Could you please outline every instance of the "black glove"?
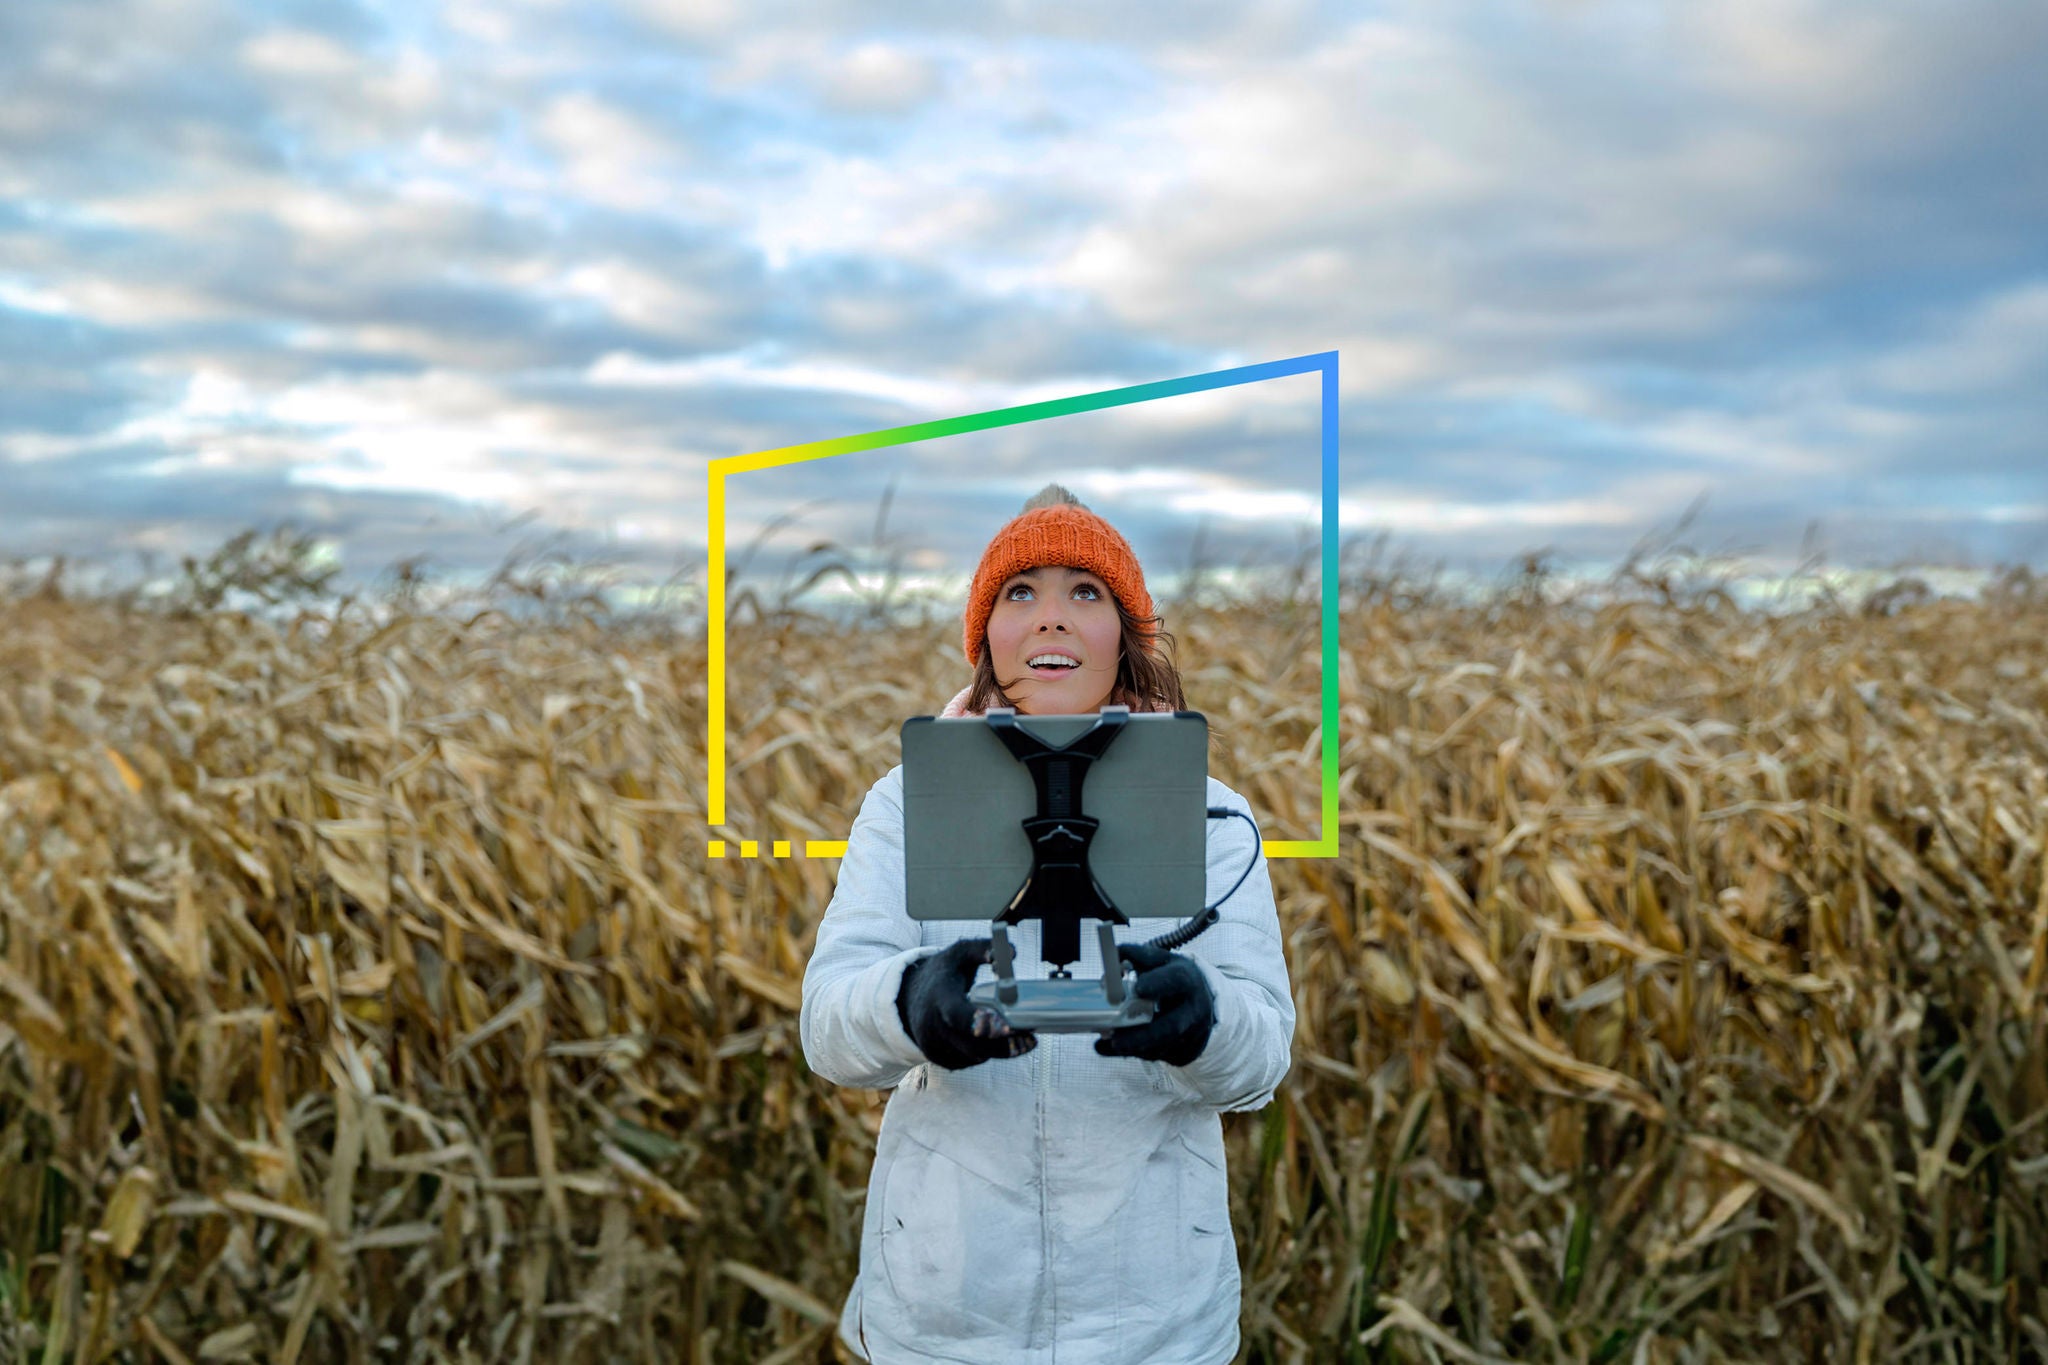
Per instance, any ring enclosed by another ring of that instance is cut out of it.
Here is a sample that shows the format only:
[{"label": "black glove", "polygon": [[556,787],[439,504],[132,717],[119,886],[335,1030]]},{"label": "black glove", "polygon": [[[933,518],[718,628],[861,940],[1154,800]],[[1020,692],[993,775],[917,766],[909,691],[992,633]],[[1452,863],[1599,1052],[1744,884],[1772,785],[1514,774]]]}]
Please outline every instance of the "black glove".
[{"label": "black glove", "polygon": [[1205,1048],[1215,1024],[1215,1000],[1206,978],[1192,958],[1144,944],[1120,944],[1118,956],[1138,969],[1133,988],[1135,995],[1155,1001],[1157,1010],[1151,1021],[1114,1030],[1094,1044],[1098,1054],[1106,1056],[1130,1056],[1184,1067],[1195,1060]]},{"label": "black glove", "polygon": [[895,1004],[905,1029],[928,1060],[951,1071],[965,1069],[988,1060],[1021,1056],[1038,1046],[1035,1032],[1016,1030],[996,1010],[971,1005],[966,996],[980,965],[990,961],[990,938],[959,940],[937,954],[913,961],[905,971]]}]

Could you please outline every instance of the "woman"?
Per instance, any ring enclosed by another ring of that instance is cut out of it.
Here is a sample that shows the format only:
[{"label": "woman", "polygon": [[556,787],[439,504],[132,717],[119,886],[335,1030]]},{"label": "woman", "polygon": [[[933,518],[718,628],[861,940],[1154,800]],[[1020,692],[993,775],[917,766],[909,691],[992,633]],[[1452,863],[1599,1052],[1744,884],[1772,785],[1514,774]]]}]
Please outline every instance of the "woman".
[{"label": "woman", "polygon": [[[1230,818],[1209,823],[1207,900],[1226,894],[1219,923],[1178,953],[1142,945],[1174,922],[1136,921],[1121,931],[1123,957],[1140,970],[1133,989],[1157,1004],[1155,1020],[1102,1037],[1021,1033],[965,998],[990,950],[971,922],[913,921],[905,909],[901,766],[871,787],[856,821],[804,980],[801,1034],[810,1069],[840,1085],[893,1089],[877,1142],[856,1279],[840,1324],[845,1348],[876,1365],[1135,1365],[1222,1365],[1237,1354],[1240,1289],[1218,1113],[1264,1106],[1287,1070],[1294,1017],[1269,878],[1251,824]],[[1138,562],[1122,536],[1058,485],[1049,486],[998,532],[982,555],[963,618],[963,646],[974,676],[943,714],[969,717],[1003,705],[1031,715],[1092,713],[1108,703],[1168,712],[1186,703]],[[1020,965],[1038,961],[1037,922],[1013,929]],[[1249,811],[1242,797],[1211,777],[1207,805]],[[1101,972],[1087,940],[1075,977]]]}]

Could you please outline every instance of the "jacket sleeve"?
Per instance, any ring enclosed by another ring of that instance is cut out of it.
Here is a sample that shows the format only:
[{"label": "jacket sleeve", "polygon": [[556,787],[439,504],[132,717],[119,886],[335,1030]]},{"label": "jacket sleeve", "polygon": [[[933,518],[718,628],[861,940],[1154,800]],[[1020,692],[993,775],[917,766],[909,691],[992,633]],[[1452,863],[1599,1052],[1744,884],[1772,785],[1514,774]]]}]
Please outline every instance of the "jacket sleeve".
[{"label": "jacket sleeve", "polygon": [[[1289,1069],[1295,1015],[1269,872],[1261,844],[1250,823],[1231,818],[1212,822],[1207,845],[1207,904],[1224,894],[1245,870],[1246,859],[1256,859],[1240,885],[1221,906],[1219,921],[1181,951],[1199,964],[1216,999],[1216,1024],[1204,1052],[1186,1067],[1163,1066],[1169,1081],[1189,1099],[1223,1111],[1258,1109],[1268,1103]],[[1218,783],[1222,798],[1211,803],[1250,812],[1243,797]]]},{"label": "jacket sleeve", "polygon": [[905,906],[902,813],[898,773],[893,771],[869,790],[850,833],[835,889],[822,919],[803,981],[799,1031],[806,1062],[813,1072],[843,1086],[891,1089],[925,1059],[903,1027],[895,1003],[907,964],[934,950],[921,946],[921,926],[909,917]]}]

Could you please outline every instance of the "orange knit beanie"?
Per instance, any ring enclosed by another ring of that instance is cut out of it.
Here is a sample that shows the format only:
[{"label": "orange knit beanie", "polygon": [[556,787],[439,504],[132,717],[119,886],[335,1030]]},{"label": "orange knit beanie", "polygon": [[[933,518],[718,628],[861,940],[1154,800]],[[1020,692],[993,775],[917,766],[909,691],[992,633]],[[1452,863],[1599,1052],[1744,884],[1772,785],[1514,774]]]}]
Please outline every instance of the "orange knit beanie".
[{"label": "orange knit beanie", "polygon": [[[1108,522],[1076,501],[1062,488],[1053,484],[1026,504],[1026,510],[1003,526],[987,546],[972,581],[963,623],[963,643],[968,664],[978,666],[987,626],[1000,587],[1009,577],[1024,570],[1057,565],[1098,574],[1127,614],[1140,620],[1139,631],[1149,638],[1157,627],[1145,621],[1154,615],[1154,604],[1146,588],[1142,568],[1126,540]],[[1042,506],[1050,494],[1061,499]]]}]

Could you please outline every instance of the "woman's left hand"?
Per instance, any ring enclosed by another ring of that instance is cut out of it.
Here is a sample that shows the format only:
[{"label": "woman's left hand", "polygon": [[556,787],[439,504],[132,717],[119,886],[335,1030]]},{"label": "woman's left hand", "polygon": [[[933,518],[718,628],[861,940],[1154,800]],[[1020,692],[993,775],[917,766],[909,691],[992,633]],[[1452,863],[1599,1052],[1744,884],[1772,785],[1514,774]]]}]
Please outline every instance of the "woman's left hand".
[{"label": "woman's left hand", "polygon": [[1095,1043],[1095,1050],[1102,1056],[1127,1056],[1185,1066],[1201,1056],[1215,1024],[1215,999],[1204,974],[1190,957],[1143,944],[1121,944],[1118,950],[1120,958],[1139,969],[1133,985],[1134,994],[1155,1001],[1158,1010],[1149,1022],[1117,1029]]}]

